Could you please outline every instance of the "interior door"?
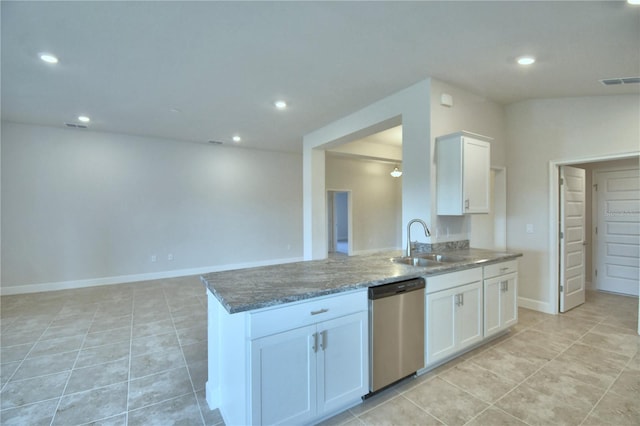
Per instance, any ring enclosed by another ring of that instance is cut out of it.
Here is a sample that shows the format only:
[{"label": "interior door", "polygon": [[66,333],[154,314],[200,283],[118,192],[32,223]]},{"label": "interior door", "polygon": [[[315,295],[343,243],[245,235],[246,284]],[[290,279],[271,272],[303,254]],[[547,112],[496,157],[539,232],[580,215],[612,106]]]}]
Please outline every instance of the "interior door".
[{"label": "interior door", "polygon": [[596,231],[594,235],[595,259],[596,268],[594,274],[595,287],[600,290],[638,296],[639,292],[638,284],[640,271],[639,267],[640,251],[639,243],[640,235],[640,172],[636,170],[609,171],[596,173],[597,219]]},{"label": "interior door", "polygon": [[560,279],[560,312],[565,312],[585,302],[585,170],[566,166],[560,166],[560,180],[561,186],[560,191]]},{"label": "interior door", "polygon": [[337,229],[336,217],[335,204],[335,191],[327,191],[327,217],[328,225],[327,223],[328,240],[328,253],[332,253],[336,251],[337,237],[336,239]]}]

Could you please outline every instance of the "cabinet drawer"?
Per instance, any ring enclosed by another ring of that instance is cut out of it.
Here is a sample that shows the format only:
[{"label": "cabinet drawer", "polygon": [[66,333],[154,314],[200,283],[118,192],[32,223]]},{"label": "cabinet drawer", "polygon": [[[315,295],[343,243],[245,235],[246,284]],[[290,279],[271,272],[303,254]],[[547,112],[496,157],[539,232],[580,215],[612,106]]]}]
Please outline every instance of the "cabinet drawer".
[{"label": "cabinet drawer", "polygon": [[471,269],[434,276],[429,276],[425,277],[426,281],[426,294],[430,294],[436,292],[482,280],[482,268],[473,268]]},{"label": "cabinet drawer", "polygon": [[300,302],[296,302],[256,312],[250,314],[248,335],[253,339],[300,327],[357,312],[368,310],[367,289],[357,290],[357,291],[321,297]]},{"label": "cabinet drawer", "polygon": [[503,262],[490,265],[484,267],[484,277],[485,279],[501,275],[517,272],[518,268],[518,260],[510,260],[512,261]]}]

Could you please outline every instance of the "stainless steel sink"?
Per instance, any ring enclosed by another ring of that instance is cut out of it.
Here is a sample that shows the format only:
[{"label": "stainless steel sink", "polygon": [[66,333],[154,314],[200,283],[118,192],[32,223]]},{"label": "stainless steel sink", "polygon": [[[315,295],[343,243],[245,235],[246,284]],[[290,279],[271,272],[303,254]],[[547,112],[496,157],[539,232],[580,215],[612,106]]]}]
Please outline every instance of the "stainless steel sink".
[{"label": "stainless steel sink", "polygon": [[460,262],[465,260],[465,258],[443,254],[433,253],[417,253],[412,256],[419,258],[431,260],[440,263],[451,263]]},{"label": "stainless steel sink", "polygon": [[417,253],[411,257],[405,256],[399,257],[395,257],[391,259],[392,262],[405,264],[413,266],[425,267],[440,266],[447,263],[453,263],[465,261],[465,258],[460,257],[434,253]]},{"label": "stainless steel sink", "polygon": [[425,267],[438,266],[443,264],[440,262],[428,259],[416,257],[408,257],[402,256],[404,257],[397,257],[391,258],[391,261],[395,263],[400,263],[409,265],[414,266]]}]

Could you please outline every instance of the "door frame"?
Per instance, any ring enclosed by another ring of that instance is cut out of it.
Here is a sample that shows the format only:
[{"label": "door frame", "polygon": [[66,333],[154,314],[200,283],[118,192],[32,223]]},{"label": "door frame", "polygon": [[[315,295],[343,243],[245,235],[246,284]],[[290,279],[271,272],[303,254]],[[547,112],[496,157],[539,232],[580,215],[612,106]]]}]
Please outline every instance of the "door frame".
[{"label": "door frame", "polygon": [[640,151],[606,155],[592,157],[563,160],[549,160],[549,244],[548,248],[549,256],[548,260],[549,264],[549,284],[550,304],[548,307],[548,313],[555,314],[559,314],[559,288],[560,284],[559,267],[559,257],[560,253],[559,248],[560,217],[559,206],[559,167],[564,165],[568,166],[586,163],[592,163],[606,161],[619,160],[640,157]]},{"label": "door frame", "polygon": [[[325,205],[332,208],[331,217],[329,217],[329,213],[327,210],[326,231],[327,238],[330,231],[333,235],[333,247],[329,247],[327,243],[327,254],[331,250],[335,251],[337,243],[335,235],[335,203],[333,200],[329,203],[329,198],[334,198],[336,193],[347,193],[347,219],[348,233],[347,255],[353,255],[353,222],[352,215],[353,211],[352,200],[352,191],[348,189],[334,189],[326,188],[326,200]],[[334,229],[328,229],[332,224]]]}]

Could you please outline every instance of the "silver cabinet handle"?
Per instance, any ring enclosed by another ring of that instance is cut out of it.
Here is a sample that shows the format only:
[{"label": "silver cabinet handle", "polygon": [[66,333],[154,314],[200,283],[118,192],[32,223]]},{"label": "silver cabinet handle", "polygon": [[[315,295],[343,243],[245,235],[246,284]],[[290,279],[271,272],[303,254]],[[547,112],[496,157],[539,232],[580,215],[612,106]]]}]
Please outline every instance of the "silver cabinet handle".
[{"label": "silver cabinet handle", "polygon": [[316,315],[328,312],[330,310],[324,308],[316,311],[311,311],[310,314],[312,315]]},{"label": "silver cabinet handle", "polygon": [[462,307],[464,304],[464,293],[461,293],[460,296],[461,303],[460,304]]},{"label": "silver cabinet handle", "polygon": [[314,352],[317,352],[318,337],[318,333],[313,333],[313,344],[312,348]]},{"label": "silver cabinet handle", "polygon": [[326,350],[327,346],[327,331],[325,330],[320,333],[320,339],[321,337],[320,343],[320,347],[322,350]]},{"label": "silver cabinet handle", "polygon": [[502,267],[501,269],[500,267],[500,272],[505,272],[509,270],[509,267]]},{"label": "silver cabinet handle", "polygon": [[469,209],[469,199],[466,199],[465,202],[465,209]]},{"label": "silver cabinet handle", "polygon": [[509,291],[509,281],[505,281],[505,292]]}]

